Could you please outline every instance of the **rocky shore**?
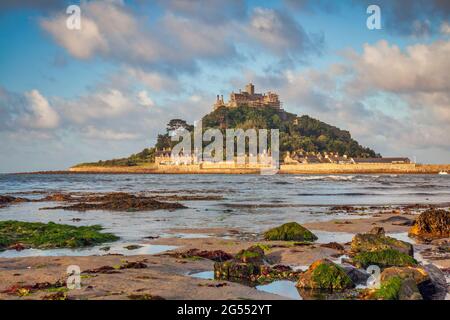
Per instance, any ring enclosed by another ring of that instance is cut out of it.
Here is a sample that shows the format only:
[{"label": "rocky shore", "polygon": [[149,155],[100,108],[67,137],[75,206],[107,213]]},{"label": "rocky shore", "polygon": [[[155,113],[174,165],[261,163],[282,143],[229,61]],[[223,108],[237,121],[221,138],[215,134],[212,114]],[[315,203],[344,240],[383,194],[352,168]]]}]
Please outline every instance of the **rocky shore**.
[{"label": "rocky shore", "polygon": [[[255,235],[236,228],[172,229],[165,238],[156,236],[125,248],[131,255],[108,253],[109,248],[105,246],[102,255],[8,258],[0,258],[0,299],[170,299],[282,299],[293,298],[270,288],[271,284],[283,284],[296,291],[299,299],[325,299],[440,300],[448,298],[448,280],[450,276],[450,211],[430,206],[409,206],[391,210],[378,209],[378,214],[349,220],[334,220],[304,224],[289,222]],[[1,198],[4,205],[19,205],[23,201],[57,201],[64,210],[114,210],[116,201],[121,203],[120,210],[137,210],[146,205],[161,207],[160,203],[175,205],[174,199],[122,193],[96,194],[69,194],[55,193],[36,199]],[[17,236],[18,231],[12,231],[10,226],[0,226],[0,242],[11,241],[3,250],[24,250],[21,246],[36,247],[36,243]],[[176,248],[153,255],[132,255],[144,242],[149,245],[170,245]],[[67,289],[67,266],[80,266],[81,289]],[[362,208],[336,207],[329,210],[357,212]],[[328,242],[322,240],[319,232],[328,232],[334,234]],[[194,236],[182,238],[175,236],[181,231]],[[342,241],[341,235],[351,235],[350,240]],[[183,209],[176,205],[173,210]],[[86,234],[78,233],[82,239]],[[20,228],[30,227],[25,224]]]}]

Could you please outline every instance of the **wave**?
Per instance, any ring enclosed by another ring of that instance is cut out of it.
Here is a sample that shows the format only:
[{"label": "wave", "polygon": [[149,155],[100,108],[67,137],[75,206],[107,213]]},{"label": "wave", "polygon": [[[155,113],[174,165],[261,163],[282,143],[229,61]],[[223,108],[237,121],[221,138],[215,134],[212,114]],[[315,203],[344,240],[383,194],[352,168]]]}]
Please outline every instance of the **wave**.
[{"label": "wave", "polygon": [[350,181],[354,179],[356,177],[354,176],[332,175],[322,175],[320,176],[296,176],[295,179],[303,181]]},{"label": "wave", "polygon": [[283,181],[277,181],[273,182],[274,184],[281,185],[285,185],[292,184],[291,182]]},{"label": "wave", "polygon": [[[326,196],[372,196],[375,194],[371,193],[367,193],[353,192],[350,192],[346,193],[299,193],[295,195],[300,196],[315,196],[319,197]],[[376,194],[377,196],[381,194]]]}]

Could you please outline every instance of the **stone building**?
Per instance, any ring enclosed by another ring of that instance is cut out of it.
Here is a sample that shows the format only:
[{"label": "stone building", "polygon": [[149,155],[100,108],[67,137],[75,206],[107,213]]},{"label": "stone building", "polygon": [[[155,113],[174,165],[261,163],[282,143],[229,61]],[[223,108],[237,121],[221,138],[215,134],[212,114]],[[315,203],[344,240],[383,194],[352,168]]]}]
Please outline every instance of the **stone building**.
[{"label": "stone building", "polygon": [[340,155],[336,152],[326,152],[322,153],[318,152],[305,152],[302,150],[298,150],[291,153],[288,151],[284,159],[285,164],[353,164],[407,164],[411,163],[409,158],[396,157],[384,158],[362,158],[350,157],[346,155]]},{"label": "stone building", "polygon": [[214,110],[223,107],[234,108],[242,106],[247,106],[259,108],[268,107],[277,109],[281,109],[281,103],[278,94],[272,92],[262,93],[255,93],[255,89],[254,84],[250,83],[246,85],[245,90],[239,90],[239,93],[232,92],[230,95],[229,102],[225,103],[222,94],[221,96],[217,95],[216,102],[214,105]]}]

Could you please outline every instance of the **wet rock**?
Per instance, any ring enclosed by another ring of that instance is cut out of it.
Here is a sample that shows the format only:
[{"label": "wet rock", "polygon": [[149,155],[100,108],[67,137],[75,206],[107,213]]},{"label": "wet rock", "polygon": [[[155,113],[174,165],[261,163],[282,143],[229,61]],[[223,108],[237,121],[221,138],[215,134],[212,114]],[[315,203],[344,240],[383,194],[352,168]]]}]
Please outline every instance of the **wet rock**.
[{"label": "wet rock", "polygon": [[356,211],[356,208],[352,206],[348,206],[344,205],[345,206],[335,206],[330,208],[330,211],[336,211],[349,212]]},{"label": "wet rock", "polygon": [[165,195],[158,197],[162,200],[167,201],[215,201],[224,200],[223,196],[219,195]]},{"label": "wet rock", "polygon": [[418,239],[427,241],[428,240],[436,239],[441,238],[446,238],[450,237],[450,212],[445,210],[430,209],[420,214],[420,215],[416,220],[414,224],[409,231],[409,236],[418,238]]},{"label": "wet rock", "polygon": [[45,282],[39,282],[31,285],[21,284],[14,285],[1,292],[4,293],[12,295],[22,296],[26,296],[30,294],[41,290],[58,289],[65,288],[67,284],[63,281],[57,280],[59,281],[53,282],[55,283]]},{"label": "wet rock", "polygon": [[123,247],[128,250],[134,250],[144,247],[140,245],[130,245]]},{"label": "wet rock", "polygon": [[41,299],[43,300],[57,300],[61,301],[62,300],[68,300],[67,292],[60,291],[55,293],[51,293],[47,295],[46,295]]},{"label": "wet rock", "polygon": [[97,268],[93,269],[89,269],[82,272],[84,273],[91,274],[112,274],[121,273],[117,269],[111,266],[104,266]]},{"label": "wet rock", "polygon": [[372,292],[369,292],[366,297],[367,299],[390,300],[421,300],[423,299],[418,288],[416,283],[413,279],[409,278],[402,278],[398,276],[393,276],[381,282],[380,288]]},{"label": "wet rock", "polygon": [[265,263],[266,257],[263,249],[259,246],[252,246],[247,249],[244,249],[240,251],[235,255],[235,259],[241,262],[245,263],[249,263],[259,265],[261,265]]},{"label": "wet rock", "polygon": [[196,248],[188,250],[188,251],[177,254],[178,258],[184,258],[199,257],[207,259],[218,262],[222,262],[227,261],[233,258],[233,256],[221,250],[215,250],[211,251],[195,249]]},{"label": "wet rock", "polygon": [[56,193],[47,196],[40,200],[41,201],[45,202],[48,201],[48,202],[52,201],[57,202],[62,202],[74,200],[70,194]]},{"label": "wet rock", "polygon": [[228,280],[239,279],[250,281],[252,277],[259,275],[261,270],[261,266],[256,264],[239,262],[234,260],[223,262],[216,262],[214,265],[214,274],[216,279],[224,279]]},{"label": "wet rock", "polygon": [[246,249],[242,250],[235,255],[234,259],[223,262],[216,262],[214,265],[214,271],[215,279],[229,280],[251,285],[257,283],[269,283],[274,280],[288,279],[291,280],[297,279],[300,272],[295,272],[289,266],[277,265],[273,267],[267,264],[267,258],[264,254],[264,250],[260,246],[256,245]]},{"label": "wet rock", "polygon": [[[408,255],[413,256],[413,247],[410,243],[392,238],[381,234],[365,233],[367,234],[358,234],[353,237],[351,244],[351,253],[354,254],[361,252],[379,251],[380,250],[391,249],[396,250]],[[380,233],[380,230],[375,231]]]},{"label": "wet rock", "polygon": [[0,208],[12,204],[25,202],[29,202],[30,200],[23,198],[16,197],[10,196],[4,196],[0,195]]},{"label": "wet rock", "polygon": [[125,193],[111,193],[104,195],[96,195],[84,197],[78,199],[79,202],[71,205],[46,208],[41,208],[46,210],[57,209],[79,211],[100,210],[117,211],[132,212],[139,211],[162,210],[160,209],[168,210],[172,210],[186,208],[184,205],[174,202],[163,202],[156,200],[152,197],[138,196]]},{"label": "wet rock", "polygon": [[391,223],[392,225],[407,226],[411,226],[414,224],[414,220],[401,216],[393,216],[383,220],[380,220],[380,222],[385,223]]},{"label": "wet rock", "polygon": [[264,238],[267,240],[295,241],[306,241],[310,242],[314,241],[318,239],[316,235],[315,235],[310,231],[299,224],[295,222],[290,222],[269,230],[264,233]]},{"label": "wet rock", "polygon": [[301,274],[296,286],[300,288],[315,289],[338,290],[342,290],[354,287],[354,284],[343,268],[334,263],[327,259],[323,259],[315,262],[309,267],[307,271]]},{"label": "wet rock", "polygon": [[343,268],[346,273],[350,278],[354,284],[358,285],[359,284],[366,284],[370,276],[370,274],[365,271],[366,270],[356,268],[352,266],[346,265],[347,266],[343,266]]},{"label": "wet rock", "polygon": [[160,237],[158,236],[148,236],[144,237],[144,239],[155,240],[153,239],[157,239]]},{"label": "wet rock", "polygon": [[272,270],[275,270],[279,272],[287,272],[292,271],[292,268],[290,266],[282,265],[276,265],[272,267]]},{"label": "wet rock", "polygon": [[424,266],[424,268],[428,274],[430,278],[430,283],[426,282],[422,284],[419,288],[424,299],[429,300],[444,300],[446,296],[447,292],[447,281],[444,272],[434,265],[433,264],[429,264]]},{"label": "wet rock", "polygon": [[224,287],[229,285],[225,282],[221,282],[223,283],[214,283],[210,284],[212,283],[206,284],[198,284],[199,287],[206,287],[219,288]]},{"label": "wet rock", "polygon": [[121,269],[143,269],[147,268],[147,266],[143,261],[129,262],[127,261],[118,268]]},{"label": "wet rock", "polygon": [[8,250],[12,250],[21,251],[27,249],[28,247],[20,243],[17,243],[12,245],[7,248]]},{"label": "wet rock", "polygon": [[155,295],[147,294],[130,294],[129,296],[128,294],[128,299],[133,300],[165,300],[163,297]]},{"label": "wet rock", "polygon": [[372,228],[369,232],[369,234],[377,235],[381,236],[385,236],[385,231],[383,227],[376,227]]},{"label": "wet rock", "polygon": [[423,300],[423,298],[420,292],[416,283],[413,279],[407,279],[402,282],[402,283],[398,293],[398,299],[401,300]]},{"label": "wet rock", "polygon": [[382,268],[386,268],[394,266],[413,266],[417,265],[417,261],[411,256],[399,251],[392,249],[384,249],[386,250],[368,251],[360,252],[353,256],[352,261],[356,266],[366,268],[371,265],[376,265]]},{"label": "wet rock", "polygon": [[417,285],[430,281],[430,277],[425,269],[421,267],[414,267],[408,266],[410,267],[391,267],[384,269],[380,276],[380,280],[383,282],[393,277],[399,277],[403,279],[413,279]]},{"label": "wet rock", "polygon": [[344,251],[345,248],[340,244],[335,242],[331,242],[326,244],[322,244],[319,246],[333,249],[340,251]]}]

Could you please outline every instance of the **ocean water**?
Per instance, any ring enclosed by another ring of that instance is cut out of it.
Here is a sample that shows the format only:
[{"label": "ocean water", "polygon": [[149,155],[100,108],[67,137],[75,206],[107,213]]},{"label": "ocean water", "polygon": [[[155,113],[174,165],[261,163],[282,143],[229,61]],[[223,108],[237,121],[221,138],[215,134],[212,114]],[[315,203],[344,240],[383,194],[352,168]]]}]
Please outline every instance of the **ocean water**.
[{"label": "ocean water", "polygon": [[[450,202],[450,176],[440,175],[278,175],[272,176],[248,175],[112,175],[76,174],[78,175],[0,175],[0,195],[9,194],[31,198],[39,198],[44,196],[33,192],[45,191],[64,192],[145,192],[165,195],[172,194],[221,195],[224,199],[209,201],[180,201],[189,208],[175,211],[160,210],[145,212],[121,212],[93,211],[83,212],[56,210],[39,210],[44,207],[59,205],[53,202],[26,203],[0,208],[0,220],[14,220],[64,223],[74,225],[85,225],[100,224],[108,231],[120,236],[123,243],[143,243],[148,236],[167,236],[167,232],[174,228],[203,228],[216,227],[237,228],[250,233],[256,233],[288,221],[296,221],[300,223],[329,220],[338,218],[347,219],[360,217],[330,211],[330,207],[336,205],[353,205],[358,206],[415,204],[420,203],[433,204]],[[324,241],[328,241],[330,236],[323,232]],[[341,239],[348,239],[349,235],[342,234]]]}]

